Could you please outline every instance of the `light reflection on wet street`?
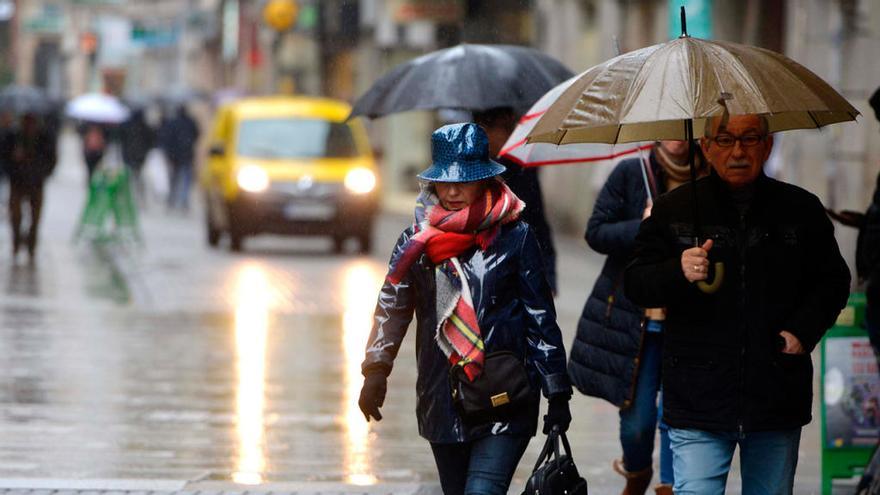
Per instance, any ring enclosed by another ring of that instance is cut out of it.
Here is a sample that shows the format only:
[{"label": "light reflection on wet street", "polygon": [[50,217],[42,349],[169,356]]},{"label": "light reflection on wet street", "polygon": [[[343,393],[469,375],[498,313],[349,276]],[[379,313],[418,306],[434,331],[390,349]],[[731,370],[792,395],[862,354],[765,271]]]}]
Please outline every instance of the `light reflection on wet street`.
[{"label": "light reflection on wet street", "polygon": [[[13,266],[4,259],[0,267],[0,478],[120,478],[234,481],[245,485],[283,481],[338,481],[360,486],[394,481],[436,483],[435,466],[427,443],[418,437],[415,416],[415,355],[412,334],[405,340],[391,377],[382,423],[366,423],[356,404],[361,384],[360,365],[378,288],[385,273],[387,252],[408,219],[388,216],[379,220],[374,256],[330,255],[325,240],[254,239],[240,255],[205,247],[195,211],[188,217],[167,217],[157,211],[145,216],[146,248],[128,260],[134,263],[127,292],[105,262],[69,245],[68,236],[76,212],[64,206],[79,201],[63,178],[53,186],[46,219],[46,243],[36,267]],[[619,452],[616,408],[576,394],[571,406],[575,417],[570,436],[578,465],[596,493],[611,493],[622,488],[622,480],[610,470],[610,462]],[[561,259],[583,261],[574,269],[561,270],[561,293],[557,303],[566,344],[571,342],[580,307],[602,260],[572,242],[560,245]],[[798,481],[808,494],[819,478],[815,423],[805,434]],[[543,442],[536,436],[520,465],[511,490],[521,488]]]}]

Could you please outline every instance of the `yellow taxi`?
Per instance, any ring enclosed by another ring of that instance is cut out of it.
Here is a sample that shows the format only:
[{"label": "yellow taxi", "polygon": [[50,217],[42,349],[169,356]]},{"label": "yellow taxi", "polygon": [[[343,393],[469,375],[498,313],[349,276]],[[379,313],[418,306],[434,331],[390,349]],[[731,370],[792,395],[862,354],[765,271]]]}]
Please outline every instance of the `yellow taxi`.
[{"label": "yellow taxi", "polygon": [[333,237],[335,251],[342,252],[347,238],[357,238],[361,252],[370,251],[373,223],[378,207],[378,174],[364,127],[360,121],[345,122],[351,107],[344,102],[330,99],[307,97],[254,97],[234,101],[220,108],[215,116],[207,165],[201,171],[199,181],[206,197],[206,228],[208,245],[217,246],[224,234],[228,235],[230,248],[240,252],[246,237],[261,234],[321,235]]}]

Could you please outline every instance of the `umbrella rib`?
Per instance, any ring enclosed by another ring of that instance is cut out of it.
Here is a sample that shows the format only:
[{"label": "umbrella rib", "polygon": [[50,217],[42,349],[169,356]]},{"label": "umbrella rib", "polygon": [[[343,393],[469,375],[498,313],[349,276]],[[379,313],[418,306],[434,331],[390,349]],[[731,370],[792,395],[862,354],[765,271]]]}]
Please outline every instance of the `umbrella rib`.
[{"label": "umbrella rib", "polygon": [[822,126],[819,124],[814,115],[814,112],[812,111],[807,111],[807,113],[810,117],[817,129],[821,129]]}]

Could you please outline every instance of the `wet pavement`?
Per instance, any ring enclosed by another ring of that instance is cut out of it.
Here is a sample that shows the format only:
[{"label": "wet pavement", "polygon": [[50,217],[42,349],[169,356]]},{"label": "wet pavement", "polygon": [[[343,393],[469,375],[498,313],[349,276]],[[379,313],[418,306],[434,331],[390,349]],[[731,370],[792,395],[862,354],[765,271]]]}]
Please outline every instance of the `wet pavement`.
[{"label": "wet pavement", "polygon": [[[392,376],[382,422],[366,424],[356,404],[361,382],[359,367],[377,293],[392,245],[409,220],[403,215],[386,214],[378,221],[374,253],[370,256],[329,254],[330,242],[322,239],[257,238],[248,241],[242,254],[206,247],[200,210],[170,215],[154,203],[142,217],[145,246],[105,245],[101,249],[69,242],[86,192],[74,144],[65,140],[62,162],[48,189],[42,243],[36,265],[9,262],[6,224],[0,232],[0,449],[0,493],[44,495],[32,490],[128,490],[140,493],[185,490],[215,493],[220,491],[378,493],[437,492],[437,480],[429,445],[418,437],[414,412],[415,357],[412,337],[405,340]],[[571,404],[575,418],[570,437],[579,468],[597,494],[620,492],[623,480],[611,471],[610,461],[619,454],[616,409],[603,402],[577,395]],[[581,306],[603,261],[578,239],[560,237],[559,319],[567,343],[571,342]],[[818,493],[818,425],[815,421],[804,433],[795,493]],[[524,457],[510,490],[519,493],[543,442],[536,437]],[[739,493],[737,476],[732,476],[729,493]]]}]

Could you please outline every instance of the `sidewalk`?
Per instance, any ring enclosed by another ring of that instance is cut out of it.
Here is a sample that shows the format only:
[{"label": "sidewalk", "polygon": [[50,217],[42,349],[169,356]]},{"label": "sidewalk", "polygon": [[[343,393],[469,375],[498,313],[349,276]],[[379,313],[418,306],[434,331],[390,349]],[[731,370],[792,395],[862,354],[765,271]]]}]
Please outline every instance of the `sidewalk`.
[{"label": "sidewalk", "polygon": [[399,483],[387,483],[365,486],[359,486],[340,483],[318,482],[288,483],[268,483],[255,486],[216,482],[193,482],[166,480],[34,480],[0,479],[0,495],[197,495],[258,495],[262,494],[309,495],[443,495],[439,484]]}]

